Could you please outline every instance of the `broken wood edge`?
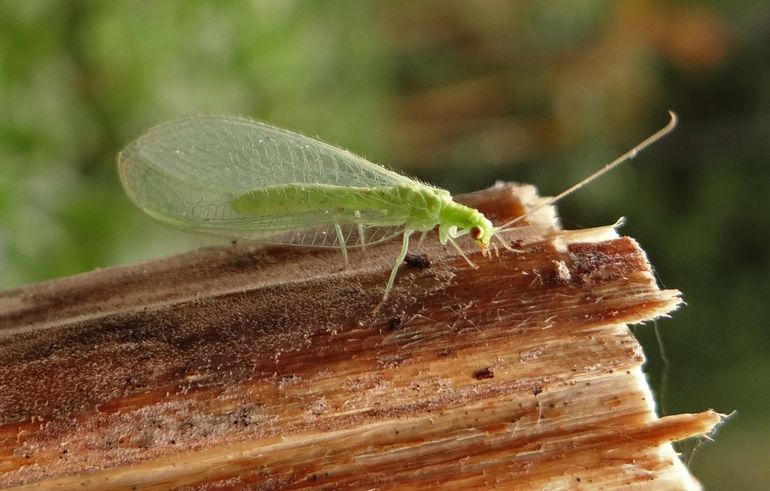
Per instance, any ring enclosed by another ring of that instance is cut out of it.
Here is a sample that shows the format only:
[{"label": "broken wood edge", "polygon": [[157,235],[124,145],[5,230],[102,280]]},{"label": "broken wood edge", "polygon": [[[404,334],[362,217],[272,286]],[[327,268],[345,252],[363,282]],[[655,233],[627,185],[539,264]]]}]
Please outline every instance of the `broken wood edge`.
[{"label": "broken wood edge", "polygon": [[[336,439],[360,439],[361,433],[350,430],[337,435],[319,434],[309,438],[304,437],[285,437],[266,447],[254,447],[253,442],[243,442],[199,451],[196,459],[191,459],[189,455],[182,454],[169,457],[162,462],[148,462],[122,467],[116,472],[112,469],[93,472],[85,476],[69,476],[15,488],[19,490],[46,489],[70,489],[74,488],[91,489],[134,489],[146,486],[153,487],[172,482],[180,486],[191,485],[204,480],[211,474],[211,469],[226,465],[233,465],[238,468],[246,468],[271,464],[265,455],[275,455],[277,461],[290,455],[299,461],[312,460],[311,449],[331,443]],[[625,433],[625,438],[638,440],[646,444],[655,443],[659,444],[688,438],[694,435],[707,435],[722,422],[724,416],[711,411],[696,414],[684,414],[664,417],[645,428]],[[670,463],[677,478],[659,479],[655,485],[659,489],[664,486],[676,488],[692,489],[699,488],[699,484],[689,473],[670,445],[661,445],[659,459]],[[382,424],[368,429],[370,434],[379,433],[390,434],[394,431],[392,427],[382,428]],[[464,482],[468,485],[481,485],[485,483],[474,480]],[[363,468],[365,463],[350,463],[351,467]],[[318,477],[310,476],[309,482],[319,481]],[[415,423],[403,424],[406,429]],[[601,437],[597,436],[595,440],[600,441]],[[428,420],[422,424],[431,424]]]},{"label": "broken wood edge", "polygon": [[[162,278],[164,274],[174,273],[186,268],[195,267],[202,268],[204,273],[214,272],[223,265],[230,266],[234,264],[247,267],[254,264],[247,254],[239,255],[245,251],[237,248],[235,252],[230,248],[214,248],[188,254],[132,267],[123,268],[118,271],[105,270],[75,277],[78,281],[74,281],[70,278],[47,283],[18,290],[3,295],[3,301],[13,300],[26,302],[41,300],[51,302],[50,298],[54,298],[61,293],[67,293],[71,286],[76,289],[83,284],[95,279],[95,283],[90,285],[92,291],[102,293],[102,295],[95,298],[89,304],[88,297],[76,291],[71,297],[76,303],[59,302],[58,306],[64,307],[67,314],[64,318],[63,330],[71,332],[80,329],[88,329],[83,332],[115,332],[127,314],[135,328],[140,326],[142,322],[147,322],[151,319],[159,319],[153,315],[165,313],[169,309],[197,309],[203,312],[218,302],[224,301],[229,302],[233,301],[236,296],[240,295],[239,300],[249,295],[254,295],[261,291],[265,291],[272,295],[280,293],[281,288],[276,289],[270,283],[254,285],[244,281],[240,272],[227,269],[232,275],[223,275],[226,283],[230,283],[231,279],[241,280],[241,283],[227,284],[229,290],[212,290],[210,299],[192,298],[186,289],[188,284],[174,285],[180,287],[182,295],[169,297],[167,291],[165,297],[161,294],[149,310],[142,304],[137,304],[135,310],[127,310],[124,297],[120,293],[120,289],[111,295],[106,295],[107,302],[116,300],[119,308],[104,312],[100,314],[94,307],[105,301],[105,295],[100,290],[107,285],[114,285],[114,280],[126,277],[126,273],[136,275],[133,279],[140,278],[150,284],[157,278]],[[381,338],[381,346],[397,345],[398,349],[394,352],[397,357],[409,350],[415,355],[414,360],[423,359],[425,355],[418,350],[413,350],[414,344],[404,344],[403,339],[407,336],[416,333],[430,333],[429,326],[424,319],[418,319],[419,323],[424,321],[425,325],[421,326],[416,322],[410,324],[411,320],[405,312],[421,302],[431,302],[449,295],[459,299],[463,294],[468,301],[474,297],[461,285],[458,289],[457,282],[466,283],[474,279],[475,272],[463,269],[462,262],[452,252],[441,249],[434,244],[433,249],[429,249],[429,256],[436,259],[431,267],[426,269],[410,270],[405,269],[402,273],[404,280],[401,285],[399,298],[393,305],[392,309],[380,317],[372,320],[369,325],[376,327],[375,331],[386,332]],[[221,462],[238,461],[238,453],[245,451],[239,448],[241,444],[254,449],[254,452],[259,453],[271,448],[277,451],[280,450],[274,443],[270,443],[272,436],[246,439],[242,436],[239,440],[232,437],[219,442],[203,440],[198,445],[202,445],[205,450],[196,450],[194,445],[188,450],[168,449],[158,448],[154,450],[155,460],[151,460],[150,457],[140,458],[143,462],[132,461],[131,458],[120,465],[120,459],[115,460],[119,465],[96,473],[90,473],[59,478],[50,475],[46,478],[39,474],[42,480],[38,481],[39,485],[52,486],[58,483],[78,483],[97,487],[105,482],[99,480],[109,478],[111,483],[116,485],[123,481],[119,479],[133,479],[134,485],[140,485],[152,487],[157,486],[171,478],[178,479],[179,468],[167,468],[164,463],[170,460],[177,461],[189,468],[192,473],[187,477],[194,480],[189,482],[197,482],[193,470],[197,466],[196,462],[206,462],[213,455],[219,455]],[[633,249],[638,247],[633,241],[620,239],[613,240],[611,236],[617,237],[613,227],[600,227],[591,231],[569,232],[564,232],[552,223],[545,223],[532,220],[526,227],[522,227],[522,238],[520,239],[525,247],[533,246],[533,261],[547,257],[562,258],[569,259],[571,254],[579,257],[591,259],[592,254],[612,259],[614,254],[621,258],[625,254],[632,258],[635,253]],[[650,291],[642,295],[642,288],[654,284],[654,280],[651,275],[649,265],[646,260],[642,252],[641,257],[636,259],[636,269],[628,278],[624,278],[622,267],[607,262],[603,267],[607,268],[608,277],[597,278],[601,281],[608,281],[615,285],[619,280],[631,281],[640,292],[639,305],[652,306],[643,312],[639,312],[635,315],[631,311],[622,313],[617,320],[622,321],[621,325],[628,323],[641,322],[649,319],[653,312],[655,316],[666,314],[676,307],[681,301],[678,292],[669,290],[661,292],[660,290]],[[690,420],[681,415],[685,419],[669,416],[658,419],[653,426],[657,425],[670,431],[660,441],[682,438],[701,433],[706,433],[718,423],[718,414],[711,412],[705,412],[698,415],[690,415]],[[405,413],[396,412],[394,415],[400,414],[400,416],[387,416],[388,413],[383,413],[387,419],[383,422],[374,418],[369,423],[363,422],[360,426],[349,428],[343,427],[336,432],[324,433],[325,426],[319,427],[322,432],[314,436],[313,432],[308,433],[307,429],[299,433],[291,433],[282,439],[295,440],[298,442],[304,441],[310,445],[317,438],[332,438],[334,434],[341,437],[351,431],[355,432],[356,427],[362,435],[369,434],[379,425],[396,424],[400,421],[415,422],[423,421],[425,417],[417,413],[413,416],[409,416]],[[502,215],[508,214],[516,216],[516,210],[524,210],[528,207],[521,202],[527,202],[527,196],[530,200],[529,206],[541,198],[537,198],[535,194],[522,194],[525,198],[516,205],[516,200],[502,201],[504,205],[497,208],[489,204],[499,203],[502,192],[504,198],[505,193],[515,194],[517,189],[531,190],[535,188],[528,187],[518,188],[505,186],[472,195],[467,198],[471,204],[475,198],[479,208],[483,209],[485,204],[492,209],[485,212],[493,216],[496,212]],[[232,384],[234,379],[237,384],[236,389],[241,387],[245,390],[249,388],[249,383],[244,381],[238,382],[239,379],[222,378],[222,373],[212,369],[204,370],[197,369],[174,382],[173,380],[163,380],[163,386],[172,387],[176,384],[181,386],[193,388],[202,383],[197,390],[199,395],[204,395],[210,392],[211,387],[224,387],[228,384]],[[351,277],[355,277],[355,282],[360,284],[361,291],[354,289],[357,293],[361,295],[356,304],[350,305],[364,305],[377,295],[377,286],[381,280],[383,267],[387,268],[388,260],[383,260],[377,265],[373,265],[371,269],[363,268],[332,273],[332,276],[340,277],[343,283],[348,282]],[[641,370],[643,358],[637,344],[630,352],[637,360],[630,365],[619,365],[615,362],[606,370],[621,370],[624,366],[633,376],[628,394],[635,393],[643,394],[646,400],[644,409],[650,418],[654,418],[654,408],[648,386]],[[13,322],[20,323],[19,316],[4,326],[0,333],[0,339],[4,344],[6,340],[20,339],[26,336],[45,335],[49,334],[49,329],[56,324],[54,318],[41,323],[39,315],[35,316],[35,311],[28,311],[31,315],[33,330],[29,331],[24,328],[14,331]],[[545,374],[535,378],[531,389],[526,389],[536,393],[533,401],[527,401],[529,409],[544,405],[543,398],[552,390],[556,391],[560,383],[558,379],[549,379]],[[314,259],[291,252],[270,250],[257,252],[260,262],[266,257],[275,259],[280,269],[288,265],[294,265]],[[356,330],[361,331],[367,330],[354,326],[343,327],[339,334],[335,333],[331,336],[336,336],[335,341],[323,345],[327,351],[332,349],[331,345],[346,339],[359,342],[371,339],[375,332],[369,329],[368,334],[355,337]],[[5,432],[0,425],[0,436],[7,445],[11,442],[11,438],[14,434],[30,430],[38,425],[42,427],[47,418],[42,418],[37,421],[33,417],[31,423],[19,423],[7,425]],[[457,388],[457,397],[455,403],[459,403],[463,410],[474,407],[473,405],[483,403],[485,399],[463,399],[468,397],[463,385],[467,382],[460,377]],[[548,271],[542,270],[551,275],[544,280],[548,287],[557,288],[563,288],[568,279],[561,277],[559,265],[554,265]],[[662,476],[669,476],[672,482],[677,482],[681,485],[692,478],[676,458],[671,463],[671,467],[678,470],[672,474],[658,474]],[[599,337],[610,332],[615,332],[614,337],[621,336],[624,329],[603,327],[594,320],[587,332],[596,332]],[[131,403],[131,399],[127,399],[128,405],[113,405],[111,409],[104,407],[96,411],[108,411],[104,414],[125,414],[132,414],[131,404],[136,404],[136,402]],[[162,395],[152,396],[152,392],[148,393],[150,399],[143,403],[141,398],[135,399],[143,393],[139,391],[132,399],[140,404],[137,408],[141,411],[141,404],[148,404],[147,408],[153,407],[153,404],[162,404],[163,399]],[[543,245],[537,245],[537,241],[533,242],[526,242],[532,237],[537,237],[537,234],[551,234],[546,242],[558,244],[551,249],[543,249]],[[479,351],[471,344],[463,347],[457,344],[458,338],[448,338],[449,346],[458,346],[458,350],[464,350],[469,354],[474,353],[479,357]],[[593,236],[603,243],[608,242],[614,246],[602,252],[601,248],[597,249],[596,246],[581,246],[581,244],[591,244],[590,240]],[[197,400],[194,396],[191,400],[201,405],[197,410],[202,415],[207,411],[211,411],[211,408],[207,409],[205,400]],[[497,381],[505,374],[497,368],[493,370],[486,368],[493,376],[488,380]],[[355,474],[355,469],[345,471],[343,467],[338,468],[342,476],[347,472],[347,481],[340,480],[339,483],[348,482],[352,479],[351,474]],[[469,485],[479,485],[483,483],[476,478],[468,476],[462,482]],[[100,417],[81,412],[86,406],[75,406],[81,408],[78,414],[85,415],[77,418],[91,418],[97,421]],[[194,285],[200,284],[200,277],[186,276],[182,278]],[[393,329],[393,319],[397,318],[400,314],[406,319],[401,321],[402,326]],[[483,312],[474,312],[471,308],[468,315],[471,319],[471,324],[478,316],[483,317]],[[142,420],[140,414],[136,413],[136,417],[141,418],[132,420],[132,424],[141,426],[149,423]],[[479,260],[482,268],[490,266],[486,263],[481,263],[481,259],[475,256],[479,252],[468,250],[474,255],[472,259]],[[316,477],[314,481],[321,485],[326,478],[321,479],[317,473],[308,474]],[[420,394],[430,400],[433,396],[431,390],[426,390]],[[669,445],[666,449],[660,450],[667,455],[674,455],[673,450]],[[315,280],[300,280],[299,285],[290,286],[290,288],[300,288],[303,281],[312,284]],[[557,324],[550,326],[554,330],[559,330],[558,322],[561,322],[557,316],[554,321]],[[480,368],[472,370],[469,366],[468,371],[472,373],[480,373],[486,369]],[[604,304],[610,304],[614,301],[611,296],[603,299]],[[679,427],[675,425],[668,427],[668,422],[675,423],[682,423],[687,422],[689,426],[683,424]],[[11,461],[24,463],[24,459],[17,455]],[[331,368],[340,364],[339,358],[334,358]],[[490,338],[490,342],[500,342],[504,338]],[[322,262],[329,260],[322,254],[318,254],[314,257],[322,257]],[[571,276],[574,272],[569,268],[575,266],[571,264],[566,270]],[[78,311],[78,307],[85,307],[86,315]],[[148,456],[154,453],[152,449],[142,452]],[[433,323],[439,326],[443,322],[446,328],[449,324],[439,319],[439,323]],[[549,262],[543,259],[538,267],[542,267]],[[53,443],[56,435],[48,434],[48,438],[54,438],[48,442]],[[86,299],[81,305],[76,302],[77,298]],[[141,375],[143,366],[137,366],[137,373]],[[280,362],[276,361],[276,370],[283,367]],[[244,462],[255,463],[254,459],[245,458]],[[136,288],[138,284],[129,282],[130,288]],[[99,349],[99,344],[92,341],[94,349]],[[15,347],[23,350],[24,346],[22,342]],[[0,377],[0,387],[8,381],[7,377],[4,382]],[[445,409],[448,414],[454,410],[449,406]],[[624,435],[636,434],[629,429]],[[16,445],[11,444],[11,447],[18,449],[18,435]],[[507,271],[504,267],[496,271],[503,273]],[[591,279],[591,272],[585,274],[585,278]],[[399,462],[402,468],[404,463],[397,459],[392,462]],[[513,394],[521,394],[512,388],[504,390],[514,390]],[[435,362],[426,366],[438,367]],[[211,269],[204,268],[211,261]],[[9,359],[3,358],[2,363],[8,363]],[[137,275],[136,270],[141,268],[142,273]],[[46,432],[41,429],[37,433],[41,435]],[[14,481],[4,481],[8,483],[13,482],[20,483],[19,479]],[[45,363],[46,357],[37,358]],[[516,257],[526,263],[526,258]],[[474,385],[468,389],[479,390]],[[148,332],[157,337],[154,330]],[[593,376],[590,371],[584,377]],[[581,251],[586,252],[585,257],[581,256]],[[296,446],[292,448],[292,452],[297,452]],[[475,464],[483,467],[483,457],[481,463]],[[387,251],[383,251],[383,256],[388,256]],[[108,331],[104,331],[104,326],[109,326]],[[104,422],[109,421],[109,417],[105,416]],[[466,329],[473,331],[473,325]],[[582,273],[578,268],[574,273]],[[462,333],[464,328],[461,328],[457,333]],[[312,453],[312,445],[307,450]],[[275,456],[280,460],[280,452]],[[293,270],[292,275],[296,276],[297,272]],[[692,424],[692,421],[698,421],[698,424]],[[320,331],[316,331],[315,336],[318,336]],[[449,418],[450,422],[458,419]],[[82,339],[79,341],[89,341],[89,339]],[[552,259],[557,262],[563,259]],[[254,251],[246,251],[253,255]],[[565,322],[573,322],[566,318]],[[628,344],[631,340],[623,340]],[[514,397],[522,398],[522,394]],[[487,433],[482,432],[480,438]],[[149,270],[149,275],[143,272]],[[459,359],[453,364],[459,364]],[[152,397],[157,397],[154,403]],[[687,433],[691,431],[697,431],[696,433]],[[146,339],[138,338],[141,342]],[[357,275],[364,275],[360,279]],[[111,279],[112,283],[104,279]],[[356,312],[355,307],[350,310]],[[611,325],[618,325],[615,321]],[[394,332],[387,332],[390,328]],[[573,381],[580,381],[579,377]],[[490,399],[491,403],[497,399]],[[436,416],[429,416],[435,420]],[[616,278],[611,281],[607,278]],[[587,315],[596,315],[589,312]],[[431,342],[427,340],[418,342]],[[416,418],[412,421],[409,417]],[[374,274],[370,270],[376,270]],[[440,301],[435,305],[441,305]],[[148,319],[148,321],[142,321],[142,319]],[[468,359],[474,359],[471,355]],[[639,428],[642,434],[646,434]],[[92,435],[98,436],[98,432]],[[514,445],[508,441],[508,445]],[[264,465],[263,461],[258,465]],[[229,478],[234,477],[230,473]],[[644,264],[638,263],[643,260]],[[311,291],[316,288],[312,286]],[[295,357],[297,355],[288,353]],[[72,436],[71,432],[66,434]],[[42,439],[41,443],[47,441]],[[302,447],[301,443],[296,444]],[[161,460],[156,459],[162,456]],[[689,483],[685,488],[690,487]],[[319,277],[324,276],[319,273]],[[124,300],[124,304],[119,303]],[[358,311],[361,315],[360,307]],[[262,262],[258,265],[263,266]],[[600,293],[604,290],[599,289]],[[435,285],[438,280],[438,286]],[[542,410],[541,406],[538,411]],[[0,350],[0,354],[4,351]]]}]

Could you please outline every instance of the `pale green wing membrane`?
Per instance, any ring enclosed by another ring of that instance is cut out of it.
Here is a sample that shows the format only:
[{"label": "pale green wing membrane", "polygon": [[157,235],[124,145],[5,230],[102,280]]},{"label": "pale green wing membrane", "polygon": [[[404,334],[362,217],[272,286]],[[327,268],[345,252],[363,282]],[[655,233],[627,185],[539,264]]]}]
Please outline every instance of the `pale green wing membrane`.
[{"label": "pale green wing membrane", "polygon": [[[246,194],[288,185],[306,185],[313,199],[313,185],[328,190],[330,185],[358,188],[390,188],[400,184],[420,184],[365,160],[347,151],[289,131],[246,119],[228,116],[201,116],[168,123],[152,128],[126,147],[117,158],[121,181],[130,199],[150,216],[169,225],[188,230],[276,243],[339,248],[340,230],[335,229],[335,215],[322,207],[301,212],[281,213],[274,211],[242,213],[232,205]],[[386,240],[400,234],[404,229],[394,215],[383,221],[381,216],[362,217],[365,244]],[[344,245],[353,246],[361,243],[359,225],[340,224]],[[387,210],[389,203],[383,203],[383,210]]]},{"label": "pale green wing membrane", "polygon": [[[341,244],[333,223],[319,226],[300,228],[272,235],[267,242],[274,244],[320,247],[340,248]],[[401,236],[404,232],[404,226],[365,226],[359,227],[353,224],[343,224],[339,226],[342,243],[348,248],[352,248],[377,244]],[[362,244],[359,232],[363,232],[363,242]]]}]

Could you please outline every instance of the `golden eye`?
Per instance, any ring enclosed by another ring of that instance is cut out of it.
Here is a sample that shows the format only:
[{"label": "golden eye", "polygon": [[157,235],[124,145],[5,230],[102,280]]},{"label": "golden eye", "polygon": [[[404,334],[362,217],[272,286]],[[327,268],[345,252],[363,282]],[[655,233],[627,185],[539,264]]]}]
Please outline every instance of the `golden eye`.
[{"label": "golden eye", "polygon": [[480,240],[483,236],[483,232],[481,228],[477,226],[473,226],[470,230],[470,234],[472,238],[476,240]]}]

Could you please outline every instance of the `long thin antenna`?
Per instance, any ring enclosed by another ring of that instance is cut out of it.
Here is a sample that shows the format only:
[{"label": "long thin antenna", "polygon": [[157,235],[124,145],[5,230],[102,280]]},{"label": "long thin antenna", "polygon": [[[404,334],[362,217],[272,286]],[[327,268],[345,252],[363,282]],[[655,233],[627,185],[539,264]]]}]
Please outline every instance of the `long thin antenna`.
[{"label": "long thin antenna", "polygon": [[667,125],[656,132],[628,151],[589,176],[563,191],[557,195],[548,199],[526,213],[502,225],[498,230],[498,232],[530,215],[534,212],[547,206],[551,205],[585,186],[624,162],[634,158],[643,150],[668,134],[676,127],[678,120],[677,116],[674,112],[669,110],[670,120]]}]

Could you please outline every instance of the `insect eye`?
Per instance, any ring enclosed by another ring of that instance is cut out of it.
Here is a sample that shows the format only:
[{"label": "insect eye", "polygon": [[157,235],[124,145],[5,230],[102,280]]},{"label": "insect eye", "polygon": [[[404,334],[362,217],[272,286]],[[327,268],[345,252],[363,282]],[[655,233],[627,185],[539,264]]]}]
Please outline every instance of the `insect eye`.
[{"label": "insect eye", "polygon": [[470,230],[470,234],[472,238],[476,240],[480,240],[483,236],[483,232],[481,228],[477,226],[473,226]]}]

